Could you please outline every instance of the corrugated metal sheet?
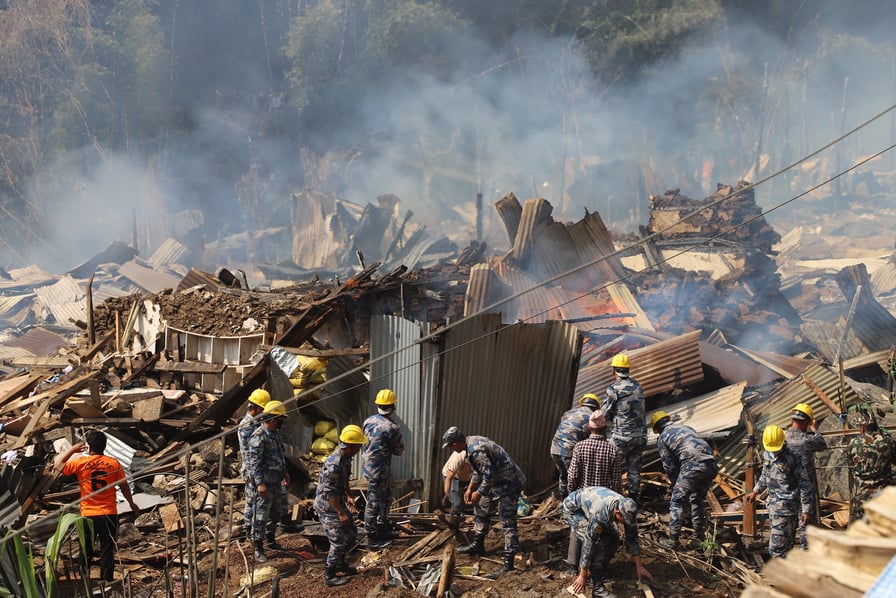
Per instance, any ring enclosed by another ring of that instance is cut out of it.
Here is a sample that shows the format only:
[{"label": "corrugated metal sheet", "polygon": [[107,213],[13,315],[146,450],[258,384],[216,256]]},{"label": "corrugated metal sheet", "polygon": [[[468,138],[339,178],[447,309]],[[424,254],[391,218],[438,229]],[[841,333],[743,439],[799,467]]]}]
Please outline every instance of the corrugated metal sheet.
[{"label": "corrugated metal sheet", "polygon": [[[555,481],[556,471],[550,458],[549,447],[556,423],[572,401],[575,372],[581,347],[581,335],[575,327],[561,322],[549,322],[545,324],[503,326],[498,315],[489,314],[470,317],[461,321],[445,333],[441,394],[437,406],[435,431],[438,439],[449,426],[456,425],[469,435],[487,436],[501,445],[527,475],[527,489],[542,489]],[[437,439],[430,479],[438,479],[441,467],[448,455]]]},{"label": "corrugated metal sheet", "polygon": [[179,262],[182,257],[189,254],[190,250],[177,240],[170,238],[166,238],[158,248],[153,253],[151,257],[147,260],[147,264],[156,268],[160,267],[164,264],[174,263]]},{"label": "corrugated metal sheet", "polygon": [[8,297],[0,296],[0,321],[4,322],[9,326],[20,328],[28,324],[33,318],[33,312],[32,307],[34,299],[34,293],[10,296]]},{"label": "corrugated metal sheet", "polygon": [[215,291],[223,286],[216,277],[208,273],[193,269],[192,268],[176,287],[175,291],[180,292],[198,286],[204,286],[211,291]]},{"label": "corrugated metal sheet", "polygon": [[48,306],[70,303],[85,299],[86,293],[86,285],[78,282],[70,276],[66,275],[53,284],[40,287],[35,289],[35,294],[43,305]]},{"label": "corrugated metal sheet", "polygon": [[335,196],[311,192],[292,194],[292,254],[293,262],[306,269],[323,268],[335,268],[339,266],[335,257],[344,252],[349,234],[339,208],[341,203]]},{"label": "corrugated metal sheet", "polygon": [[[703,378],[702,364],[698,342],[701,332],[695,331],[628,352],[631,362],[631,376],[641,384],[646,398],[700,382]],[[575,393],[576,396],[589,392],[603,393],[614,379],[614,374],[609,359],[598,364],[584,367],[579,370]]]},{"label": "corrugated metal sheet", "polygon": [[702,361],[708,366],[717,370],[725,381],[729,383],[745,381],[751,386],[761,386],[778,380],[782,377],[768,368],[750,359],[746,359],[731,349],[703,342],[698,343]]},{"label": "corrugated metal sheet", "polygon": [[874,294],[879,296],[893,293],[896,289],[896,263],[893,262],[893,257],[891,256],[890,261],[886,264],[874,270],[873,274],[871,275],[872,287]]},{"label": "corrugated metal sheet", "polygon": [[778,373],[781,377],[790,378],[797,375],[815,362],[812,360],[804,359],[773,353],[752,350],[732,345],[732,347],[759,363],[773,371]]},{"label": "corrugated metal sheet", "polygon": [[845,371],[867,367],[876,364],[880,366],[886,372],[888,368],[889,349],[885,349],[856,357],[848,360],[844,360],[843,366]]},{"label": "corrugated metal sheet", "polygon": [[[371,318],[370,335],[371,376],[368,399],[362,407],[362,419],[376,413],[374,401],[377,392],[383,388],[391,388],[397,394],[397,419],[400,423],[405,447],[404,454],[392,459],[392,477],[396,480],[422,478],[424,491],[420,499],[428,500],[427,492],[430,487],[431,465],[434,445],[438,439],[435,427],[435,365],[423,352],[428,345],[415,342],[429,333],[429,324],[411,321],[391,316],[376,316]],[[361,476],[360,458],[354,465],[356,475]]]},{"label": "corrugated metal sheet", "polygon": [[178,278],[162,272],[155,271],[140,264],[134,259],[123,264],[119,268],[119,274],[138,286],[145,291],[151,293],[158,293],[166,289],[175,289],[181,281]]},{"label": "corrugated metal sheet", "polygon": [[[834,360],[843,330],[843,323],[839,322],[835,324],[819,320],[812,320],[804,319],[800,326],[800,330],[810,343],[816,347],[823,357],[830,362]],[[846,360],[860,355],[868,351],[853,331],[849,330],[840,354]]]},{"label": "corrugated metal sheet", "polygon": [[37,357],[27,349],[20,347],[13,347],[3,344],[5,345],[0,345],[0,360],[13,361],[19,358],[26,358]]},{"label": "corrugated metal sheet", "polygon": [[[695,398],[679,402],[662,408],[678,423],[687,425],[695,429],[702,438],[727,437],[739,424],[743,408],[742,399],[746,383],[741,382]],[[648,430],[648,445],[656,445],[657,435]]]},{"label": "corrugated metal sheet", "polygon": [[32,328],[20,337],[5,343],[9,347],[17,347],[25,350],[32,355],[40,357],[52,355],[61,347],[67,346],[70,344],[69,340],[60,335],[43,328]]},{"label": "corrugated metal sheet", "polygon": [[31,265],[27,267],[9,270],[10,280],[0,280],[0,291],[8,291],[16,289],[29,289],[58,279],[59,277],[44,271],[36,265]]}]

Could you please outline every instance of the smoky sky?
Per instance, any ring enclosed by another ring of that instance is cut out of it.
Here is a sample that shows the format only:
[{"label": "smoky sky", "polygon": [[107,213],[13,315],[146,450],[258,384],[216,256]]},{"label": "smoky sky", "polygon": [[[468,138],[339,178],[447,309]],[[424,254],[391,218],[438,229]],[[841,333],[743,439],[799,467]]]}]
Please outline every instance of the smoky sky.
[{"label": "smoky sky", "polygon": [[[695,199],[710,195],[718,182],[732,184],[749,173],[759,151],[768,158],[762,176],[827,142],[892,103],[896,81],[892,48],[882,43],[893,8],[880,9],[866,20],[828,7],[821,21],[808,28],[762,27],[748,15],[693,35],[676,54],[623,81],[596,81],[576,44],[569,39],[549,39],[530,31],[519,32],[498,50],[484,38],[459,38],[437,76],[406,70],[385,73],[352,102],[352,113],[304,125],[301,138],[345,154],[337,195],[363,205],[383,194],[394,193],[432,235],[450,234],[461,245],[475,236],[469,217],[459,224],[457,213],[471,210],[476,192],[484,194],[487,242],[495,250],[508,243],[491,205],[510,191],[522,199],[539,195],[553,203],[555,220],[578,220],[586,210],[599,211],[612,228],[624,233],[646,223],[646,195],[676,187]],[[6,259],[12,267],[26,258],[55,272],[71,268],[118,239],[130,241],[135,218],[143,257],[148,256],[171,228],[166,222],[181,209],[201,207],[206,214],[206,240],[254,227],[236,198],[234,183],[251,161],[261,164],[265,180],[271,180],[267,226],[289,225],[289,192],[303,188],[304,179],[290,110],[275,106],[271,96],[288,92],[269,75],[283,60],[270,40],[256,35],[257,46],[240,51],[239,76],[229,72],[202,40],[221,40],[227,32],[206,31],[193,37],[181,35],[178,43],[195,48],[185,56],[201,62],[180,69],[205,76],[177,78],[176,97],[191,99],[188,130],[173,132],[158,155],[103,156],[102,160],[75,160],[36,175],[33,185],[52,198],[45,216],[46,240]],[[886,117],[841,145],[839,158],[844,166],[893,142],[894,119]],[[833,173],[837,155],[831,150],[816,169],[805,169],[785,187],[757,189],[757,201],[766,208]],[[274,134],[257,135],[257,119],[246,108],[265,114]],[[848,26],[851,39],[831,34],[838,21]],[[282,247],[282,259],[290,258],[290,246]]]}]

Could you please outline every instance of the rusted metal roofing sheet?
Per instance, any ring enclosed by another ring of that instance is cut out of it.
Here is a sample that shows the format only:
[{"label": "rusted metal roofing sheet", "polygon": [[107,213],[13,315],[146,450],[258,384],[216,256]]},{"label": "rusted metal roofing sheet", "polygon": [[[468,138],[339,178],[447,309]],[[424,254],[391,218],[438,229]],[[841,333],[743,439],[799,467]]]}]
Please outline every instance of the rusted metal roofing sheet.
[{"label": "rusted metal roofing sheet", "polygon": [[732,347],[785,378],[790,378],[797,375],[815,362],[812,360],[793,357],[779,354],[748,349],[733,345]]},{"label": "rusted metal roofing sheet", "polygon": [[885,349],[856,357],[848,360],[844,360],[843,366],[845,371],[867,367],[876,364],[880,366],[885,372],[888,369],[889,349]]},{"label": "rusted metal roofing sheet", "polygon": [[[392,316],[376,316],[371,318],[370,337],[370,353],[371,361],[368,399],[361,409],[363,419],[377,412],[373,401],[379,390],[390,387],[397,395],[396,419],[400,425],[405,448],[403,455],[392,458],[392,478],[396,480],[422,478],[424,490],[421,497],[425,502],[428,498],[432,473],[430,469],[437,433],[435,429],[435,404],[436,364],[427,350],[431,343],[422,344],[415,342],[429,333],[429,323],[415,322]],[[357,459],[353,466],[357,476],[361,476],[362,459]]]},{"label": "rusted metal roofing sheet", "polygon": [[181,258],[190,253],[189,249],[177,240],[170,238],[166,238],[158,248],[153,253],[151,257],[147,260],[147,264],[155,268],[161,267],[164,264],[174,263],[179,262]]},{"label": "rusted metal roofing sheet", "polygon": [[751,386],[761,386],[778,380],[782,377],[767,367],[753,360],[745,358],[731,349],[709,343],[699,342],[698,344],[702,361],[708,366],[717,370],[725,381],[729,383],[744,381]]},{"label": "rusted metal roofing sheet", "polygon": [[[641,384],[646,398],[700,382],[703,378],[703,370],[698,342],[701,332],[698,330],[634,350],[627,352],[631,361],[631,376]],[[577,396],[589,392],[603,393],[614,379],[614,374],[610,364],[610,359],[595,365],[583,367],[579,371],[575,394]]]},{"label": "rusted metal roofing sheet", "polygon": [[176,287],[175,291],[179,292],[199,286],[206,286],[209,290],[214,291],[223,286],[219,280],[214,276],[208,273],[194,269],[191,269]]},{"label": "rusted metal roofing sheet", "polygon": [[[662,408],[666,412],[672,417],[673,421],[690,426],[703,438],[727,437],[739,424],[743,408],[742,399],[746,383],[741,382],[695,398],[679,402]],[[648,445],[655,445],[657,437],[652,430],[648,430]]]},{"label": "rusted metal roofing sheet", "polygon": [[450,426],[456,425],[467,434],[486,436],[500,444],[528,476],[526,488],[541,490],[555,481],[556,472],[549,454],[550,442],[560,417],[571,406],[576,367],[581,346],[581,337],[576,327],[560,322],[549,322],[544,324],[503,326],[498,315],[487,314],[465,318],[445,333],[442,362],[441,394],[436,409],[436,442],[432,451],[431,479],[437,479],[442,465],[448,457],[448,451],[441,449],[440,435]]},{"label": "rusted metal roofing sheet", "polygon": [[304,192],[292,194],[292,254],[293,262],[306,269],[323,268],[335,268],[339,266],[335,257],[344,252],[349,235],[344,216],[340,212],[339,206],[341,202],[334,196],[321,193]]},{"label": "rusted metal roofing sheet", "polygon": [[139,264],[135,259],[122,264],[119,268],[119,274],[138,286],[145,291],[151,293],[158,293],[166,289],[175,289],[181,281],[177,278],[166,273],[157,271]]},{"label": "rusted metal roofing sheet", "polygon": [[[819,320],[804,319],[800,326],[800,330],[828,362],[833,362],[836,354],[838,345],[843,332],[843,323],[839,321],[835,324]],[[847,359],[858,356],[866,352],[866,348],[853,331],[849,329],[841,350],[841,357]]]},{"label": "rusted metal roofing sheet", "polygon": [[5,343],[7,347],[16,347],[25,350],[32,355],[40,357],[52,355],[61,347],[67,346],[70,344],[69,340],[60,335],[43,328],[32,328],[20,337]]},{"label": "rusted metal roofing sheet", "polygon": [[0,321],[6,322],[8,325],[19,328],[27,324],[33,315],[32,306],[34,297],[33,293],[10,296],[0,296]]}]

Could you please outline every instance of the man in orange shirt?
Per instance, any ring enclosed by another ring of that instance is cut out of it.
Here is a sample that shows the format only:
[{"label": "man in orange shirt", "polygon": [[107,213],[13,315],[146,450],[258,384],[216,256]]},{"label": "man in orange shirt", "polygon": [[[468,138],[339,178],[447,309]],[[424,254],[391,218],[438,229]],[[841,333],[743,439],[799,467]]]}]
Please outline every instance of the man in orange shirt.
[{"label": "man in orange shirt", "polygon": [[[100,568],[102,580],[112,581],[114,577],[114,563],[119,523],[115,487],[120,487],[123,495],[136,516],[140,514],[140,509],[134,501],[122,467],[119,461],[113,457],[103,455],[107,442],[107,436],[101,431],[91,430],[85,436],[86,442],[77,443],[64,453],[57,456],[54,461],[54,468],[56,472],[77,478],[81,497],[80,508],[81,515],[90,519],[93,523],[94,536],[98,538],[100,543]],[[93,554],[93,540],[86,547],[85,561],[88,565]],[[89,455],[71,458],[74,454],[82,451],[86,445],[89,449]]]}]

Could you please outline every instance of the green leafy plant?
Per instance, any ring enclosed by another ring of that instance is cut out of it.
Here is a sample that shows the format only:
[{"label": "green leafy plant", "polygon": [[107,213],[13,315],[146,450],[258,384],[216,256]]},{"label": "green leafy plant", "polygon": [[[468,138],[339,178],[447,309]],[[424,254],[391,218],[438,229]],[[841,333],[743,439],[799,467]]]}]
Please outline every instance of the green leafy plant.
[{"label": "green leafy plant", "polygon": [[[33,556],[29,548],[25,546],[20,535],[14,535],[11,531],[4,539],[1,545],[5,552],[10,552],[15,559],[15,563],[19,574],[19,578],[25,598],[40,598],[42,595],[38,586],[34,570]],[[7,588],[3,588],[0,595],[12,597],[18,595],[12,593],[12,589]]]},{"label": "green leafy plant", "polygon": [[60,518],[55,532],[47,544],[45,555],[45,575],[47,591],[47,595],[52,595],[54,585],[56,581],[55,570],[61,548],[70,528],[75,525],[82,554],[86,552],[87,543],[92,541],[93,535],[93,521],[80,515],[72,513],[66,513]]}]

